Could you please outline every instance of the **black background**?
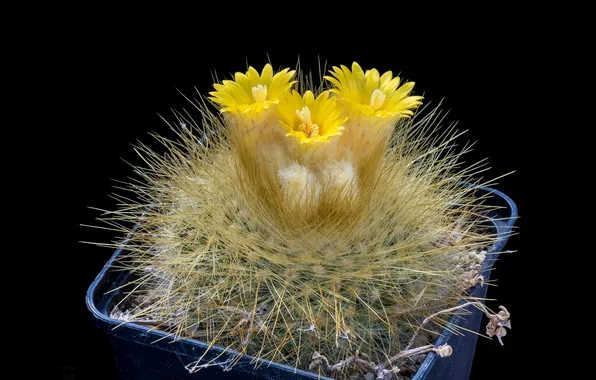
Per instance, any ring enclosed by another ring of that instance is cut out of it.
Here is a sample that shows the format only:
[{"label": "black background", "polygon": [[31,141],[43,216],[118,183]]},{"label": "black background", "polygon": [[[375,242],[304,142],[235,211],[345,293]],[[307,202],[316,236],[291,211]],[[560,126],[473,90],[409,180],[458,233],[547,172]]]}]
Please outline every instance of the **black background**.
[{"label": "black background", "polygon": [[69,318],[62,320],[61,338],[54,367],[62,378],[93,379],[116,379],[116,368],[107,336],[95,327],[90,313],[85,306],[85,291],[112,253],[109,249],[79,243],[83,241],[109,242],[116,237],[112,233],[78,226],[82,224],[94,224],[99,213],[88,208],[114,209],[115,203],[107,194],[114,192],[112,179],[125,180],[133,171],[124,161],[140,163],[132,148],[135,141],[152,142],[149,132],[169,135],[169,129],[157,114],[170,118],[172,108],[193,110],[177,89],[188,95],[195,95],[195,86],[203,94],[211,90],[213,69],[221,77],[246,68],[246,62],[259,69],[270,59],[274,68],[294,66],[299,54],[304,69],[316,71],[318,56],[330,65],[349,64],[356,59],[364,69],[375,67],[382,72],[389,70],[416,83],[415,94],[424,93],[426,102],[437,102],[444,98],[444,108],[450,110],[449,120],[459,121],[459,128],[468,131],[459,141],[478,141],[475,150],[467,156],[469,162],[488,157],[492,168],[486,177],[495,177],[513,171],[517,171],[498,181],[497,188],[510,196],[518,205],[521,218],[517,223],[519,235],[512,237],[506,247],[516,253],[502,255],[492,275],[498,287],[490,286],[488,292],[489,304],[494,310],[502,303],[512,312],[513,330],[504,338],[505,346],[501,347],[497,341],[479,338],[472,370],[471,379],[504,377],[509,374],[508,365],[516,363],[521,346],[516,317],[521,318],[526,291],[517,275],[528,255],[524,230],[528,214],[524,182],[526,178],[525,165],[530,160],[528,142],[534,130],[516,117],[522,106],[510,99],[522,91],[524,72],[523,66],[507,42],[492,40],[477,44],[471,39],[452,39],[442,42],[439,36],[433,42],[432,49],[424,47],[405,49],[359,51],[354,47],[338,52],[320,51],[313,53],[298,50],[267,53],[214,45],[188,46],[184,51],[170,51],[166,49],[140,49],[133,41],[96,42],[64,62],[61,71],[68,77],[61,132],[75,140],[67,150],[59,149],[55,153],[64,158],[64,166],[74,180],[67,197],[77,212],[69,222],[75,231],[70,247],[56,262],[63,273],[60,277],[62,293],[57,307]]}]

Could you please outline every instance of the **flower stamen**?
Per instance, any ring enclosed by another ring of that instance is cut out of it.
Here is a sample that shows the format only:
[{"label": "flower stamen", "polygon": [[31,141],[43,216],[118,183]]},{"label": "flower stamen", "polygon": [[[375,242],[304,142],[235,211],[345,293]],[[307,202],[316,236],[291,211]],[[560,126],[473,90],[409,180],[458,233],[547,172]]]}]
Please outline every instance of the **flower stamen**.
[{"label": "flower stamen", "polygon": [[299,130],[305,133],[306,137],[311,138],[319,136],[319,127],[317,124],[313,124],[311,115],[310,110],[306,105],[300,110],[296,110],[297,117],[303,122],[299,126]]},{"label": "flower stamen", "polygon": [[377,90],[374,90],[371,96],[370,105],[372,107],[376,110],[377,110],[382,107],[385,101],[386,97],[386,95],[379,89],[375,89]]},{"label": "flower stamen", "polygon": [[341,104],[334,97],[330,97],[330,91],[324,91],[315,98],[313,91],[306,91],[303,96],[297,91],[294,90],[291,94],[280,101],[276,108],[276,114],[279,118],[279,123],[286,131],[286,136],[295,138],[300,145],[307,144],[307,147],[320,143],[329,143],[332,137],[341,135],[347,117],[341,117]]},{"label": "flower stamen", "polygon": [[265,85],[260,84],[252,88],[252,93],[254,98],[256,102],[265,102],[267,98],[267,86]]}]

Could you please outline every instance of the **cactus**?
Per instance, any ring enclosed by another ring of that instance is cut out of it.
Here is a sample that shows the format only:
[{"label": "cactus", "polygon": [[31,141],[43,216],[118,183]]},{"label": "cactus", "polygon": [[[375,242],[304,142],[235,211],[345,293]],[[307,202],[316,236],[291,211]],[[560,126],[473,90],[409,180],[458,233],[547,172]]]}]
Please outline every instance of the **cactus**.
[{"label": "cactus", "polygon": [[[122,205],[104,218],[125,235],[127,254],[118,260],[121,267],[132,272],[131,281],[122,289],[125,295],[112,314],[120,319],[152,324],[177,338],[192,337],[243,354],[337,377],[362,372],[375,368],[380,376],[400,361],[394,361],[381,371],[377,366],[392,357],[401,358],[432,350],[446,357],[451,349],[425,346],[445,324],[442,312],[467,299],[467,289],[483,280],[478,270],[496,236],[484,224],[487,207],[474,191],[484,164],[464,166],[460,159],[471,147],[455,148],[459,134],[453,125],[442,127],[445,115],[439,107],[418,109],[423,97],[410,95],[414,83],[403,84],[389,72],[380,76],[376,70],[363,71],[357,64],[335,68],[326,79],[331,88],[309,86],[300,72],[295,83],[295,72],[286,69],[274,75],[270,64],[260,74],[251,67],[247,73],[236,73],[234,80],[216,84],[210,98],[195,101],[201,117],[195,122],[186,114],[175,112],[176,120],[169,123],[175,138],[155,137],[164,145],[166,154],[158,154],[142,144],[137,148],[145,164],[135,169],[142,179],[128,184],[134,196],[122,197]],[[214,111],[209,100],[221,108]],[[301,93],[291,88],[310,89]]]}]

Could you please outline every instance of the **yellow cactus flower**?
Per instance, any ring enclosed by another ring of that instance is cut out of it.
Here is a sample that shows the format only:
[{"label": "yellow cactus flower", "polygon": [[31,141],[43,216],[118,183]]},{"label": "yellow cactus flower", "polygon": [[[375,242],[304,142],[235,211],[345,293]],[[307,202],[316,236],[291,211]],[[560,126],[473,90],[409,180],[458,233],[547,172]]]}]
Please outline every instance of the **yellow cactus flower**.
[{"label": "yellow cactus flower", "polygon": [[407,117],[413,115],[413,109],[422,103],[423,96],[409,96],[414,86],[414,82],[407,82],[400,87],[400,77],[394,77],[391,71],[386,72],[382,75],[375,69],[365,71],[354,61],[351,72],[346,66],[335,67],[329,72],[333,75],[324,78],[337,87],[329,90],[345,101],[350,109],[361,112],[366,115],[380,118]]},{"label": "yellow cactus flower", "polygon": [[244,74],[240,72],[235,72],[235,80],[225,80],[220,84],[214,84],[215,91],[208,93],[211,95],[210,99],[221,106],[221,112],[237,112],[246,113],[252,111],[258,112],[268,109],[279,102],[279,101],[288,91],[296,81],[291,81],[296,71],[287,68],[273,75],[273,70],[271,64],[266,64],[260,75],[256,69],[249,67],[248,71]]},{"label": "yellow cactus flower", "polygon": [[328,143],[330,137],[340,135],[347,117],[341,117],[341,109],[335,99],[331,97],[329,91],[322,92],[316,99],[311,91],[307,91],[304,96],[300,95],[297,91],[293,91],[291,95],[283,99],[276,108],[280,123],[286,130],[286,136],[291,136],[297,138],[300,144],[312,144],[322,142]]}]

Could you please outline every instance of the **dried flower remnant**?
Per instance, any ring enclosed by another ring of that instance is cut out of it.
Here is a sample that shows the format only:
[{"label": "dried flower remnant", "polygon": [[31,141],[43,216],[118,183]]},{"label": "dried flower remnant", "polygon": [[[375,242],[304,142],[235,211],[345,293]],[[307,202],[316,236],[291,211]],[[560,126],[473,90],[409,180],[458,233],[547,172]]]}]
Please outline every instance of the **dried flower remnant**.
[{"label": "dried flower remnant", "polygon": [[487,314],[488,319],[489,317],[489,322],[486,327],[486,334],[490,337],[496,336],[500,344],[504,345],[502,339],[507,333],[506,327],[507,328],[511,329],[510,313],[508,311],[504,306],[499,306],[500,312],[496,314]]}]

